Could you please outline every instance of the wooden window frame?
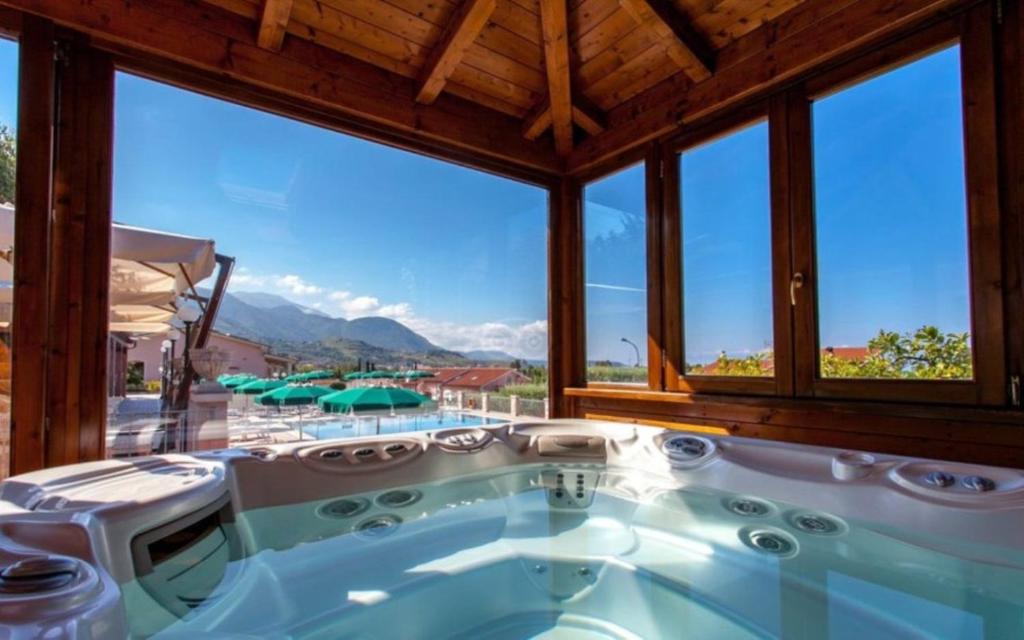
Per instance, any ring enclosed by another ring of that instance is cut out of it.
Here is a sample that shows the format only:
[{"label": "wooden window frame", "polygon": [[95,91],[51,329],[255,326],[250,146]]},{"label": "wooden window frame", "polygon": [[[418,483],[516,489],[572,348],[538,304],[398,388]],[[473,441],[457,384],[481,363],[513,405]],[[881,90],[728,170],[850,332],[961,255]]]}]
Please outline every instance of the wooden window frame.
[{"label": "wooden window frame", "polygon": [[[661,152],[659,144],[653,143],[614,158],[574,177],[578,189],[576,194],[580,219],[578,244],[580,255],[580,331],[582,335],[582,370],[579,375],[586,387],[592,389],[613,389],[656,391],[664,389],[663,338],[663,320],[661,294],[661,249],[663,221],[662,202],[660,185],[662,178],[659,172]],[[585,278],[585,242],[584,238],[585,210],[584,192],[587,185],[641,164],[644,166],[645,206],[647,313],[647,331],[648,383],[617,383],[586,380],[586,330],[587,326]]]},{"label": "wooden window frame", "polygon": [[[778,300],[785,286],[779,287],[780,277],[788,278],[789,227],[776,224],[782,218],[779,207],[784,205],[775,162],[777,149],[784,149],[785,139],[779,136],[770,101],[758,100],[671,139],[664,145],[660,161],[663,175],[662,258],[663,279],[660,294],[664,302],[665,346],[665,384],[667,390],[676,392],[774,396],[787,394],[792,387],[789,339],[791,329],[788,309],[781,309]],[[762,122],[768,124],[769,191],[771,276],[774,376],[688,375],[685,370],[685,331],[682,272],[682,223],[681,214],[682,196],[680,162],[682,154],[689,150],[726,137],[737,131]]]},{"label": "wooden window frame", "polygon": [[[993,21],[991,4],[984,3],[961,14],[811,78],[787,91],[777,102],[784,113],[789,143],[785,170],[791,186],[789,208],[792,231],[793,272],[803,273],[805,285],[799,290],[793,317],[795,394],[800,397],[998,406],[1007,404],[1007,382],[1004,347],[1002,261],[999,232],[1001,216],[999,199]],[[967,210],[970,313],[974,377],[971,381],[821,378],[817,294],[811,102],[905,65],[957,43],[960,47],[965,176]]]}]

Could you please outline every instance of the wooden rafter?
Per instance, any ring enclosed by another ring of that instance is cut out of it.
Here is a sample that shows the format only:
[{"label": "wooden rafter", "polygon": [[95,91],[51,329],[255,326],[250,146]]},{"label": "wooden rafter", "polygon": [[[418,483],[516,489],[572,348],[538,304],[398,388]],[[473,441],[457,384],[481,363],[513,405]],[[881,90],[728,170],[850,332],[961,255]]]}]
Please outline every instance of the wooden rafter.
[{"label": "wooden rafter", "polygon": [[695,82],[703,81],[710,77],[714,69],[714,53],[712,48],[676,9],[669,0],[619,0],[620,4],[638,24],[656,33],[670,58]]},{"label": "wooden rafter", "polygon": [[258,36],[258,45],[266,50],[277,51],[281,49],[293,6],[293,0],[264,0],[260,18]]},{"label": "wooden rafter", "polygon": [[466,51],[478,36],[495,10],[497,4],[496,0],[463,0],[450,19],[444,32],[432,50],[421,72],[417,101],[424,104],[431,104],[442,91],[447,81],[461,60]]},{"label": "wooden rafter", "polygon": [[606,120],[603,112],[595,105],[590,102],[580,94],[573,97],[572,110],[573,122],[590,135],[595,135],[604,131],[606,127]]},{"label": "wooden rafter", "polygon": [[569,171],[583,172],[607,159],[676,129],[680,124],[694,122],[754,94],[782,84],[817,65],[827,64],[868,41],[878,41],[911,25],[920,24],[959,4],[958,0],[903,0],[895,5],[889,0],[860,0],[837,9],[835,0],[805,0],[783,17],[776,18],[728,45],[717,54],[719,64],[712,78],[695,86],[688,78],[672,77],[608,111],[609,128],[599,136],[591,136],[579,144],[569,159]]},{"label": "wooden rafter", "polygon": [[572,101],[570,77],[570,65],[566,0],[541,0],[540,9],[544,54],[551,115],[556,151],[560,155],[568,155],[572,150],[573,139],[572,122]]},{"label": "wooden rafter", "polygon": [[524,120],[522,131],[523,137],[529,140],[535,140],[547,130],[552,124],[551,110],[549,102],[545,99],[538,103],[527,115]]},{"label": "wooden rafter", "polygon": [[320,110],[323,116],[344,124],[343,128],[354,131],[376,130],[380,136],[394,136],[394,143],[416,149],[429,149],[450,155],[466,153],[510,167],[516,167],[548,175],[559,170],[556,156],[547,144],[532,144],[519,134],[521,121],[446,92],[432,105],[415,104],[416,82],[300,38],[290,38],[285,49],[277,53],[258,47],[251,18],[211,9],[191,0],[147,0],[138,4],[119,0],[91,0],[88,4],[50,0],[0,0],[3,5],[39,15],[92,37],[94,46],[116,52],[128,66],[161,68],[154,73],[190,75],[188,83],[208,83],[210,92],[228,97],[236,94],[241,102],[269,100],[267,90],[277,96],[272,100],[293,101]]},{"label": "wooden rafter", "polygon": [[[606,127],[604,112],[581,96],[578,95],[572,98],[571,115],[574,123],[589,134],[595,135],[604,131]],[[546,98],[530,111],[525,118],[522,130],[523,136],[529,140],[535,140],[553,125],[550,104]]]}]

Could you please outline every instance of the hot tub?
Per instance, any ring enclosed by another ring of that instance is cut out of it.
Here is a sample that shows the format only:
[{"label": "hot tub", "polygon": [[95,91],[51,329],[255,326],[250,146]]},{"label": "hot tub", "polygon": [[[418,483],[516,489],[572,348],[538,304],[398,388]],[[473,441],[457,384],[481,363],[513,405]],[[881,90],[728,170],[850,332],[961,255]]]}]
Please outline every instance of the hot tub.
[{"label": "hot tub", "polygon": [[114,637],[201,638],[817,638],[1024,638],[1024,472],[1011,470],[586,421],[551,421],[222,451],[194,456],[172,455],[70,466],[11,478],[0,487],[0,614],[5,638]]}]

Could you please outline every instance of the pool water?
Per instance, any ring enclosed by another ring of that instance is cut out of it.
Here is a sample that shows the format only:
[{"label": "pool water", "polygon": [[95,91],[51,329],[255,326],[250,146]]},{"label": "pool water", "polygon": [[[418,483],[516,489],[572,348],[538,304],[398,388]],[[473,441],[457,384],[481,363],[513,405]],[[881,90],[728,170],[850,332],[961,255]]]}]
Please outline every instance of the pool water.
[{"label": "pool water", "polygon": [[485,417],[450,411],[442,411],[424,414],[410,414],[391,416],[366,416],[341,418],[337,420],[319,421],[302,426],[302,432],[317,439],[331,439],[432,430],[456,427],[470,427],[505,424],[507,420]]},{"label": "pool water", "polygon": [[152,574],[122,587],[134,632],[159,638],[256,637],[384,639],[399,638],[711,638],[829,638],[835,640],[906,638],[1010,639],[1024,637],[1024,554],[1019,549],[997,548],[929,537],[758,498],[675,484],[666,478],[604,465],[524,465],[408,487],[243,512],[228,526],[156,567]]}]

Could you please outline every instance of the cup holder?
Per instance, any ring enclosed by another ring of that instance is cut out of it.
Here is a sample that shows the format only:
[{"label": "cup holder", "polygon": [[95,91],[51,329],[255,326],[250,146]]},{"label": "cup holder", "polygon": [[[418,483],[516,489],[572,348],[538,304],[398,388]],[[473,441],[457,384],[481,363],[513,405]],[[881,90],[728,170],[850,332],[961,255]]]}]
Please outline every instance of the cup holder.
[{"label": "cup holder", "polygon": [[475,428],[456,428],[436,432],[432,435],[432,439],[442,450],[455,453],[460,452],[467,453],[481,450],[486,447],[493,441],[494,437],[492,433],[483,429]]}]

